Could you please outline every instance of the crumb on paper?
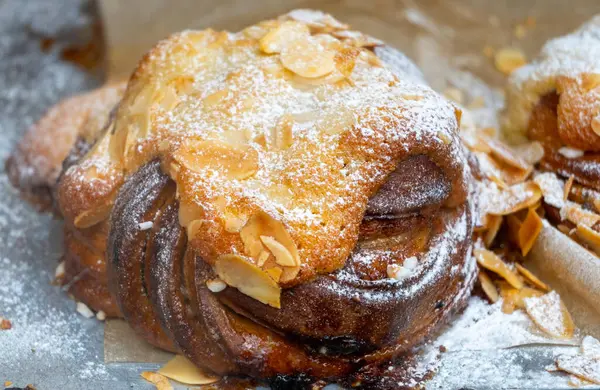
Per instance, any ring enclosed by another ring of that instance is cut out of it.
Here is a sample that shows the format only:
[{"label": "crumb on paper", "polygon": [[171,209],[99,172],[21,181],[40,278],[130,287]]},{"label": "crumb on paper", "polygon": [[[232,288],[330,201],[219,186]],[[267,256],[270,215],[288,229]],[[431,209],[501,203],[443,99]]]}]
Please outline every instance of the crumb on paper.
[{"label": "crumb on paper", "polygon": [[100,321],[104,321],[106,318],[106,313],[103,311],[101,310],[96,313],[96,318]]},{"label": "crumb on paper", "polygon": [[10,381],[5,381],[4,384],[5,387],[8,387],[12,385],[14,383]]},{"label": "crumb on paper", "polygon": [[0,330],[9,330],[12,328],[12,324],[11,321],[2,317],[0,317]]},{"label": "crumb on paper", "polygon": [[85,304],[81,302],[77,302],[76,307],[76,311],[86,318],[91,318],[95,316],[94,312],[86,305]]},{"label": "crumb on paper", "polygon": [[491,59],[495,56],[494,55],[495,51],[493,47],[489,45],[487,45],[482,49],[483,55]]},{"label": "crumb on paper", "polygon": [[526,27],[522,24],[518,24],[515,26],[514,33],[515,37],[518,39],[522,39],[526,36],[527,32],[527,31]]},{"label": "crumb on paper", "polygon": [[514,48],[504,48],[499,50],[495,53],[494,60],[496,69],[506,75],[509,75],[515,70],[526,64],[527,62],[525,55],[521,50]]}]

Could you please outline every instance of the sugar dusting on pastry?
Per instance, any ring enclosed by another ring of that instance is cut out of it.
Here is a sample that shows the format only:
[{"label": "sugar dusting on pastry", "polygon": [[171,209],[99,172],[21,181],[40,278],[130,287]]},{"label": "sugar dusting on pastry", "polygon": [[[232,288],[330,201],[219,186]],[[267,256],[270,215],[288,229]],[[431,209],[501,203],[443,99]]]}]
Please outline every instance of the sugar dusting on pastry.
[{"label": "sugar dusting on pastry", "polygon": [[[356,39],[348,40],[317,31],[312,23],[306,24],[312,33],[296,38],[308,29],[291,15],[278,20],[267,21],[234,34],[214,31],[186,31],[161,42],[140,62],[117,114],[116,127],[106,153],[127,172],[132,172],[153,156],[161,155],[165,169],[177,181],[182,221],[186,225],[196,220],[203,220],[201,255],[212,264],[218,255],[247,252],[243,242],[225,230],[225,219],[247,220],[261,210],[281,222],[292,236],[301,260],[300,272],[304,280],[315,273],[328,272],[341,266],[355,243],[367,200],[395,167],[395,163],[414,152],[434,156],[454,186],[449,203],[458,204],[465,193],[468,169],[456,132],[457,127],[456,108],[425,86],[413,82],[413,76],[405,76],[384,66],[370,50],[354,46]],[[327,32],[341,29],[341,25],[324,23]],[[109,183],[105,193],[119,184],[118,180]],[[270,40],[267,46],[262,40],[267,33]],[[263,53],[265,47],[274,53]]]}]

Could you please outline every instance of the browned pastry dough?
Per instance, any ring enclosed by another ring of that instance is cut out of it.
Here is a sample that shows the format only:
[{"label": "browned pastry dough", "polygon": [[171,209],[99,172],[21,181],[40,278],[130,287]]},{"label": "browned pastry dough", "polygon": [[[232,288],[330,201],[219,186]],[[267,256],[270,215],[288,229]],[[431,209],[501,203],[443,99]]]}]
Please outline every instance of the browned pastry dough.
[{"label": "browned pastry dough", "polygon": [[7,174],[13,184],[22,191],[23,195],[42,209],[49,209],[52,205],[52,192],[57,179],[61,171],[63,162],[76,142],[86,145],[94,142],[101,129],[106,123],[107,116],[120,100],[125,89],[125,83],[120,83],[107,86],[91,92],[64,100],[52,108],[30,129],[26,133],[15,149],[6,163]]},{"label": "browned pastry dough", "polygon": [[93,148],[64,169],[57,187],[57,202],[65,219],[67,279],[72,281],[71,292],[94,309],[123,316],[140,335],[154,345],[183,354],[199,366],[222,375],[246,375],[262,379],[285,378],[342,379],[361,367],[389,360],[425,339],[465,302],[474,280],[475,268],[470,252],[473,221],[468,194],[471,175],[457,132],[459,116],[457,109],[424,85],[413,65],[401,54],[360,33],[346,31],[348,27],[325,14],[302,9],[233,34],[209,30],[179,33],[160,43],[139,62],[116,113],[96,136]]}]

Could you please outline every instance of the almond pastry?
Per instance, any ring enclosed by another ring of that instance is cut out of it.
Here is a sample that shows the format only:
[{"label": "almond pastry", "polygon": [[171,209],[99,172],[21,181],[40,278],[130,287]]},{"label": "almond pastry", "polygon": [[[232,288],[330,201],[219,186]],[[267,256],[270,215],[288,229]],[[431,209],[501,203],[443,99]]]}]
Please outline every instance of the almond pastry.
[{"label": "almond pastry", "polygon": [[[66,108],[88,99],[88,94],[61,105],[37,126],[52,134],[62,131],[70,119],[78,119],[65,148],[73,146],[77,134],[86,134],[84,147],[74,149],[54,188],[59,209],[65,220],[65,261],[63,281],[78,300],[108,317],[122,316],[149,343],[184,356],[187,362],[215,375],[245,375],[264,380],[343,380],[364,365],[383,363],[423,341],[465,303],[476,277],[476,266],[470,252],[474,218],[469,192],[472,174],[458,133],[461,111],[425,85],[419,71],[399,52],[319,11],[299,10],[238,32],[185,31],[160,42],[139,63],[125,89],[118,87],[117,99],[100,100],[107,123],[72,117]],[[508,191],[509,207],[495,209],[495,216],[533,206],[542,193],[532,181],[523,186],[527,196]],[[488,140],[502,164],[512,167],[517,176],[529,171],[529,163]],[[34,189],[18,174],[26,168],[28,135],[11,162],[15,183]],[[189,379],[189,373],[165,367],[164,376]],[[489,241],[493,241],[504,218],[498,216],[490,226]],[[150,372],[144,376],[158,384],[165,378]],[[112,93],[116,87],[105,87],[90,96]],[[55,170],[66,153],[52,157]],[[518,274],[505,267],[502,272],[509,278]],[[493,255],[483,263],[498,261]]]}]

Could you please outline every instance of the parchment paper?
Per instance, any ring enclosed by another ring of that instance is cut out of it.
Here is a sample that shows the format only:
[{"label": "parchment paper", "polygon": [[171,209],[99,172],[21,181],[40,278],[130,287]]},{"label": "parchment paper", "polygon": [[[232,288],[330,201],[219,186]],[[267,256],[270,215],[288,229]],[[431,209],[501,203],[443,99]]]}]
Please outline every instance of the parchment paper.
[{"label": "parchment paper", "polygon": [[[108,68],[111,79],[127,77],[142,54],[160,39],[186,28],[214,28],[235,31],[260,20],[280,14],[295,8],[317,8],[330,13],[353,27],[375,36],[404,51],[417,63],[434,89],[442,91],[449,87],[455,87],[465,92],[465,106],[478,99],[484,99],[486,108],[482,109],[472,108],[476,120],[482,125],[495,126],[497,110],[501,109],[503,100],[502,87],[506,77],[496,70],[491,59],[484,55],[484,48],[517,47],[531,59],[547,39],[567,33],[600,11],[600,2],[589,0],[570,1],[554,0],[539,1],[531,0],[486,1],[476,0],[451,1],[445,0],[402,1],[382,0],[340,0],[327,2],[311,0],[207,0],[203,1],[189,0],[99,0],[108,48]],[[600,336],[600,288],[600,261],[551,227],[546,227],[528,259],[528,264],[562,294],[572,312],[578,325],[586,332]],[[132,343],[131,332],[119,321],[110,321],[106,325],[105,357],[107,361],[156,361],[164,359],[165,355],[155,355],[142,343]],[[528,25],[524,38],[515,36],[516,25]]]}]

